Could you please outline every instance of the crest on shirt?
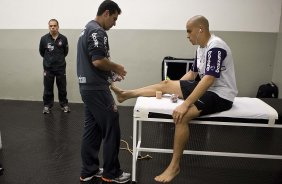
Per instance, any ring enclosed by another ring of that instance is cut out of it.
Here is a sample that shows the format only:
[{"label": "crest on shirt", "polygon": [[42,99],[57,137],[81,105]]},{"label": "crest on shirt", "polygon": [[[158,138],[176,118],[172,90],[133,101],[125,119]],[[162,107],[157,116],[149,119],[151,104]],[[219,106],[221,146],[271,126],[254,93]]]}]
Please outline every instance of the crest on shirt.
[{"label": "crest on shirt", "polygon": [[59,46],[62,46],[62,42],[61,39],[58,43]]},{"label": "crest on shirt", "polygon": [[54,50],[54,45],[51,44],[53,43],[47,43],[47,48],[49,51],[50,52]]}]

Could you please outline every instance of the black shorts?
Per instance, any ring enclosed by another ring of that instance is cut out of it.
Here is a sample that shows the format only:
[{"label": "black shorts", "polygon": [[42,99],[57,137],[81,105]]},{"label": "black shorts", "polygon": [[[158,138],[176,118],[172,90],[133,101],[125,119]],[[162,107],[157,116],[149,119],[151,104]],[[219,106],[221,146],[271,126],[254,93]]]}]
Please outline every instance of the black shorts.
[{"label": "black shorts", "polygon": [[[222,98],[220,97],[215,93],[210,91],[206,91],[194,104],[197,108],[199,110],[201,110],[200,116],[201,116],[214,113],[223,111],[228,110],[232,107],[233,102]],[[194,81],[180,80],[180,85],[184,101],[189,95],[190,95],[196,86],[197,84],[198,83]]]}]

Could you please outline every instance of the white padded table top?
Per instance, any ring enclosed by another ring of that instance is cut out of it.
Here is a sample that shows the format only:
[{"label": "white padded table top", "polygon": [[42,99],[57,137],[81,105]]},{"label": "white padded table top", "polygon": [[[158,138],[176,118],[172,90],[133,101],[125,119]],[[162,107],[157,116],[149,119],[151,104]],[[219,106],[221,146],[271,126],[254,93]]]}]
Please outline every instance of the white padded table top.
[{"label": "white padded table top", "polygon": [[[256,119],[271,119],[273,120],[278,119],[278,114],[276,110],[266,103],[261,100],[257,98],[243,97],[236,97],[234,101],[233,106],[230,110],[225,111],[208,115],[202,116],[200,117],[226,117],[235,118]],[[176,106],[180,105],[184,100],[178,99],[177,103],[172,103],[170,99],[170,95],[164,94],[161,100],[154,97],[138,97],[134,109],[133,117],[147,118],[150,112],[154,113],[158,113],[171,115]]]}]

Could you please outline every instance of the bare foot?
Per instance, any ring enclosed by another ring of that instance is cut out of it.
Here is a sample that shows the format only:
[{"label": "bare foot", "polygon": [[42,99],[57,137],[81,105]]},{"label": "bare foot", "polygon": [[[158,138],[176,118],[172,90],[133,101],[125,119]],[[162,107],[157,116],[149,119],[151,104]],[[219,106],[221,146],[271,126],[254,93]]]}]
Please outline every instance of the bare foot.
[{"label": "bare foot", "polygon": [[111,91],[112,89],[115,94],[117,98],[117,100],[120,104],[121,103],[126,100],[127,100],[126,95],[125,97],[126,92],[123,90],[115,86],[114,85],[113,83],[110,87]]},{"label": "bare foot", "polygon": [[163,173],[158,176],[155,177],[155,181],[163,183],[168,183],[172,181],[180,172],[180,168],[179,167],[175,168],[173,168],[169,166]]}]

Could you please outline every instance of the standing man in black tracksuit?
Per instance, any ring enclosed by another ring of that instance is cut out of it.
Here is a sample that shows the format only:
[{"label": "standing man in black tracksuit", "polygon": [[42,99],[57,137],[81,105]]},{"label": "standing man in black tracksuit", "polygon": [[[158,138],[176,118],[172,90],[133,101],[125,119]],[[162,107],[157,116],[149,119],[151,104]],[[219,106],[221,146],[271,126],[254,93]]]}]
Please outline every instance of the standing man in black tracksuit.
[{"label": "standing man in black tracksuit", "polygon": [[[120,163],[118,158],[120,142],[120,137],[119,116],[117,108],[109,87],[112,81],[124,79],[126,72],[122,65],[112,62],[110,58],[107,31],[113,26],[115,26],[117,18],[121,12],[121,10],[117,4],[110,0],[103,1],[99,7],[95,20],[92,20],[86,25],[79,38],[77,46],[77,73],[81,96],[84,103],[85,122],[81,148],[82,168],[80,178],[80,182],[86,182],[95,177],[101,177],[105,182],[124,183],[129,181],[131,177],[130,173],[123,172],[120,167]],[[102,141],[103,143],[103,168],[99,168],[100,162],[98,157],[100,148]],[[112,76],[112,73],[117,74]]]},{"label": "standing man in black tracksuit", "polygon": [[66,64],[65,57],[67,56],[69,49],[68,45],[68,41],[66,37],[58,32],[59,28],[59,22],[55,19],[51,19],[48,23],[50,32],[45,35],[41,37],[39,48],[40,55],[43,57],[44,81],[44,92],[43,96],[44,106],[43,113],[48,114],[53,106],[54,100],[54,95],[53,91],[54,87],[54,81],[56,77],[56,82],[58,90],[58,96],[61,108],[65,113],[70,112],[70,107],[69,109],[68,103],[66,85]]}]

